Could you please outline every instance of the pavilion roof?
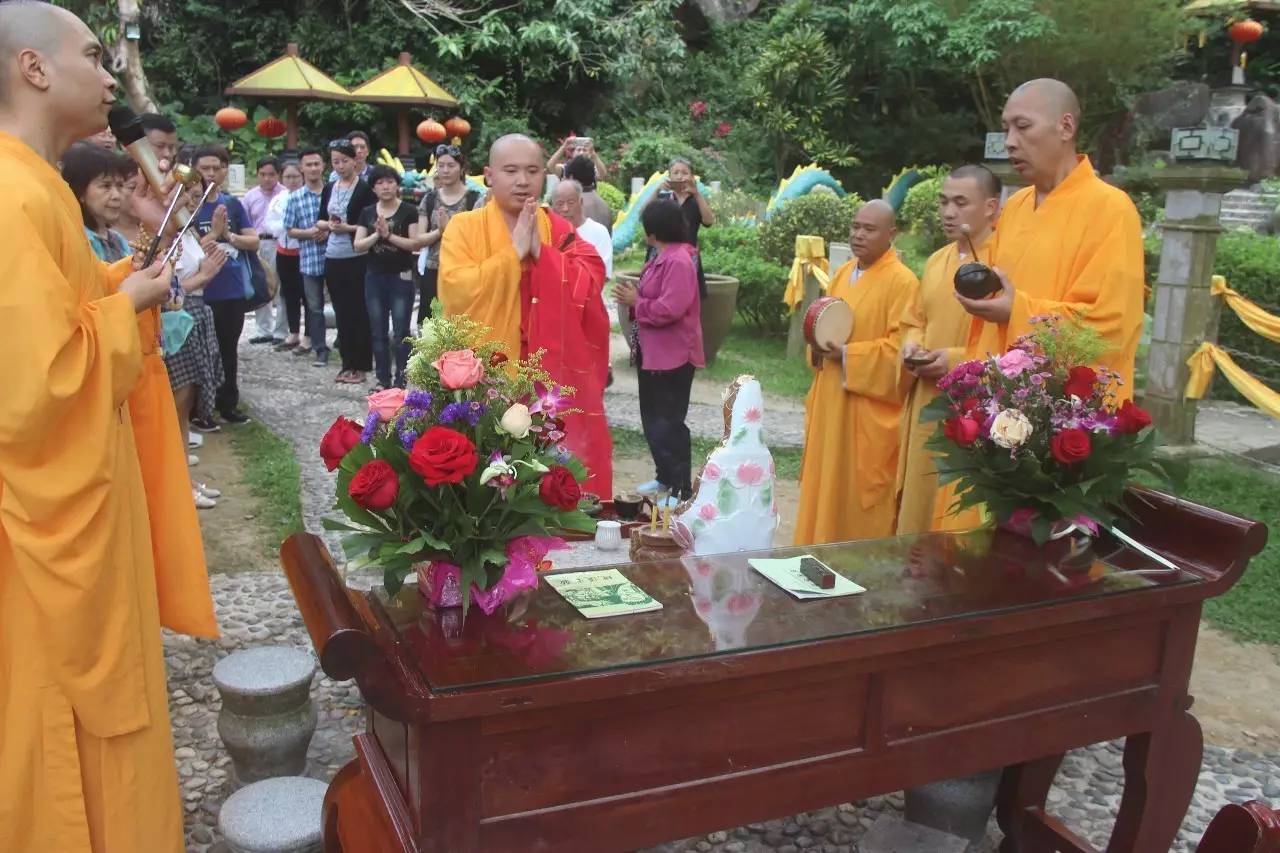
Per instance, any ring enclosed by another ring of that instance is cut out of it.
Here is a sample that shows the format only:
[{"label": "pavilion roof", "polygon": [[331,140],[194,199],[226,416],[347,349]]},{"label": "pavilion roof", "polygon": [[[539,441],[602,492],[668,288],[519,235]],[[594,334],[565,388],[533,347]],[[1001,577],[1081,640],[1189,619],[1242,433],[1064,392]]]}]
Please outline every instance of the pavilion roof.
[{"label": "pavilion roof", "polygon": [[350,91],[299,56],[297,43],[290,43],[283,55],[238,80],[225,90],[226,94],[259,97],[275,97],[350,101]]},{"label": "pavilion roof", "polygon": [[408,53],[401,53],[396,65],[351,90],[349,99],[369,103],[412,105],[416,104],[449,107],[458,106],[458,101],[451,94],[412,64]]}]

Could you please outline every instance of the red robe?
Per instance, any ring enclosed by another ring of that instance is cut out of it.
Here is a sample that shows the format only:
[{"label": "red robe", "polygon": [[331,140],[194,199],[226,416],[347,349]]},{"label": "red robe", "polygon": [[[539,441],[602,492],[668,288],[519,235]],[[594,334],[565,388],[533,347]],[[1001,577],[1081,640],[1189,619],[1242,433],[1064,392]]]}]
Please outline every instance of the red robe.
[{"label": "red robe", "polygon": [[491,328],[491,339],[502,341],[509,352],[518,351],[523,358],[540,349],[544,351],[542,364],[556,383],[575,388],[572,405],[581,412],[566,417],[566,447],[588,467],[589,477],[584,488],[606,500],[612,496],[612,445],[603,405],[610,327],[601,295],[605,277],[604,263],[590,243],[580,238],[571,224],[545,207],[539,213],[540,251],[537,260],[518,260],[504,217],[496,205],[489,204],[477,210],[453,216],[441,245],[439,293],[446,315],[464,315]]}]

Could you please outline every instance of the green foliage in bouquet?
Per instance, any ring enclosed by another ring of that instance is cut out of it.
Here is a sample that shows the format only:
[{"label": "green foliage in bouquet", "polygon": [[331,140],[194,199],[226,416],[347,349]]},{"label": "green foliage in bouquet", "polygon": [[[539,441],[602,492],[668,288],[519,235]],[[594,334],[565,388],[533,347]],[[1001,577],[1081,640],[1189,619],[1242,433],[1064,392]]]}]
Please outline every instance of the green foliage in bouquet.
[{"label": "green foliage in bouquet", "polygon": [[983,503],[1000,523],[1020,515],[1029,523],[1036,542],[1045,542],[1056,522],[1111,526],[1123,510],[1123,492],[1136,471],[1145,471],[1166,487],[1177,491],[1186,478],[1185,465],[1156,455],[1160,440],[1148,414],[1129,399],[1117,405],[1118,376],[1106,367],[1090,367],[1108,348],[1095,331],[1055,317],[1033,318],[1034,331],[1020,338],[1005,354],[959,364],[938,382],[939,393],[922,417],[943,423],[926,445],[935,452],[941,483],[956,483],[958,496],[953,512]]}]

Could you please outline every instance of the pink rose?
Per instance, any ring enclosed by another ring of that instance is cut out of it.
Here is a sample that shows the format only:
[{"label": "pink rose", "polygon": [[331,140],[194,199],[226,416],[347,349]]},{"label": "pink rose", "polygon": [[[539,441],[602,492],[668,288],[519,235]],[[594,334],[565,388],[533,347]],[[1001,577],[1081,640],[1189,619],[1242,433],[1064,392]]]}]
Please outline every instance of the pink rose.
[{"label": "pink rose", "polygon": [[722,477],[722,472],[718,465],[713,462],[708,462],[704,467],[702,474],[702,479],[712,482],[718,481]]},{"label": "pink rose", "polygon": [[752,486],[757,485],[763,481],[765,475],[764,468],[759,464],[752,462],[744,462],[739,465],[737,469],[737,476],[740,483],[745,486]]},{"label": "pink rose", "polygon": [[998,367],[1005,376],[1011,378],[1016,377],[1025,371],[1034,368],[1035,364],[1031,356],[1023,350],[1014,348],[1010,350],[998,359]]},{"label": "pink rose", "polygon": [[388,422],[392,420],[396,414],[404,405],[405,391],[399,388],[390,388],[367,396],[369,414],[375,416],[379,421]]},{"label": "pink rose", "polygon": [[714,521],[718,516],[718,510],[716,506],[708,503],[703,505],[698,512],[699,517],[705,521]]},{"label": "pink rose", "polygon": [[485,371],[484,365],[470,349],[444,352],[432,366],[439,372],[442,386],[448,390],[467,389],[474,387],[483,378]]}]

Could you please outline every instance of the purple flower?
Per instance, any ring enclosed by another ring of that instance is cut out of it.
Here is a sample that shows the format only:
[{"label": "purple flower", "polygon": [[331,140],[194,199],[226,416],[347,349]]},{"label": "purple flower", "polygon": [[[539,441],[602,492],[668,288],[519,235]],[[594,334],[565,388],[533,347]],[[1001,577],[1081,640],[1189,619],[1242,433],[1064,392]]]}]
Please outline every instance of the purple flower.
[{"label": "purple flower", "polygon": [[572,459],[572,453],[563,445],[557,445],[552,449],[552,453],[555,459],[561,464],[565,464]]},{"label": "purple flower", "polygon": [[413,446],[419,437],[419,433],[411,429],[399,431],[399,436],[403,447],[407,450],[412,450]]},{"label": "purple flower", "polygon": [[404,401],[406,406],[418,409],[429,409],[433,401],[433,396],[429,391],[421,390],[415,390],[407,393]]},{"label": "purple flower", "polygon": [[530,408],[530,413],[542,413],[549,417],[556,417],[559,412],[568,407],[568,397],[562,393],[555,384],[548,385],[538,382],[535,386],[535,399]]},{"label": "purple flower", "polygon": [[467,404],[459,402],[454,402],[446,405],[441,412],[440,417],[441,424],[451,424],[466,417]]},{"label": "purple flower", "polygon": [[379,425],[379,420],[377,416],[371,415],[365,421],[360,439],[362,443],[367,444],[371,443]]}]

